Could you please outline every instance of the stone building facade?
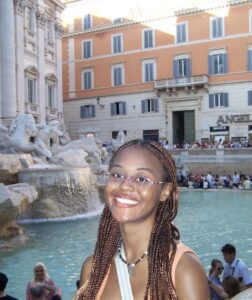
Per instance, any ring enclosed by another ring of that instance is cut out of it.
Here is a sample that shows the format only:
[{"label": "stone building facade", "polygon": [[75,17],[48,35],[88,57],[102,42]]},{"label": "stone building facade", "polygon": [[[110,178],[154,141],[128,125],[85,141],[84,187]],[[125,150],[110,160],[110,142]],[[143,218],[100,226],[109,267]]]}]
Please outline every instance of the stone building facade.
[{"label": "stone building facade", "polygon": [[138,138],[166,140],[173,144],[179,144],[196,140],[200,142],[221,139],[226,141],[252,139],[252,0],[206,1],[198,1],[198,5],[177,10],[161,5],[156,16],[155,12],[159,1],[152,1],[156,6],[147,10],[147,2],[136,8],[133,1],[128,11],[120,1],[116,9],[114,1],[111,5],[106,1],[85,1],[67,0],[65,14],[66,32],[62,38],[63,55],[63,98],[65,123],[72,137],[76,137],[80,128],[98,128],[103,142],[109,140],[120,130],[124,130],[129,138]]},{"label": "stone building facade", "polygon": [[28,113],[32,114],[37,122],[46,122],[55,119],[63,119],[62,110],[62,75],[61,36],[63,32],[63,28],[61,24],[61,14],[65,6],[60,0],[1,0],[0,3],[0,123],[8,126],[13,118],[19,114]]}]

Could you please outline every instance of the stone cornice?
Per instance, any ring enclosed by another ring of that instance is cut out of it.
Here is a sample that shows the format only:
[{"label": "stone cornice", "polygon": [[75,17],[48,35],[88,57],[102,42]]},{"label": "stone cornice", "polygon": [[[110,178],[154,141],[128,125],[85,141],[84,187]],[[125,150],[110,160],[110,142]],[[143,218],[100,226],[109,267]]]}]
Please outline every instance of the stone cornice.
[{"label": "stone cornice", "polygon": [[26,4],[25,6],[25,1],[23,0],[13,0],[13,2],[15,6],[16,12],[22,15],[24,12],[25,8]]}]

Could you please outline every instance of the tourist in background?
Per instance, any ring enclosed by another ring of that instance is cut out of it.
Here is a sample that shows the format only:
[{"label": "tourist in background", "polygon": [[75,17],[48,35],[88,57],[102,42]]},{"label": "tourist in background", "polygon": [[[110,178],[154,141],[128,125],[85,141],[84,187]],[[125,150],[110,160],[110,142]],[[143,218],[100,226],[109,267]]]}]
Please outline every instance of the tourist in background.
[{"label": "tourist in background", "polygon": [[245,191],[246,190],[250,190],[251,188],[251,182],[249,178],[250,177],[245,177],[245,179],[243,183]]},{"label": "tourist in background", "polygon": [[176,216],[178,196],[175,162],[168,151],[158,143],[150,141],[132,140],[119,147],[114,154],[108,168],[108,173],[105,173],[105,195],[106,203],[100,221],[97,240],[93,256],[89,257],[83,264],[81,275],[81,286],[73,299],[91,300],[106,299],[114,300],[123,299],[129,300],[158,299],[166,300],[185,299],[201,300],[209,298],[209,291],[205,272],[196,254],[179,240],[180,235],[178,229],[172,222]]},{"label": "tourist in background", "polygon": [[210,295],[210,299],[213,300],[219,300],[228,299],[228,296],[223,287],[220,278],[220,276],[223,270],[223,266],[221,261],[217,259],[213,259],[211,262],[211,266],[209,272],[208,281],[209,279]]},{"label": "tourist in background", "polygon": [[238,279],[233,276],[227,276],[223,281],[223,287],[228,296],[227,300],[228,299],[230,299],[241,292],[240,283]]},{"label": "tourist in background", "polygon": [[28,283],[26,291],[26,300],[33,300],[32,297],[30,287],[31,289],[32,284],[37,283],[41,283],[45,291],[45,300],[52,300],[52,299],[54,295],[59,295],[61,298],[61,290],[57,288],[57,287],[53,281],[53,280],[49,278],[46,267],[42,262],[37,262],[34,268],[34,274],[32,280]]},{"label": "tourist in background", "polygon": [[223,254],[223,257],[226,263],[224,267],[223,276],[223,281],[227,276],[232,276],[238,279],[240,283],[241,289],[242,290],[246,289],[247,288],[252,287],[252,278],[249,271],[248,267],[245,264],[241,259],[236,259],[236,247],[231,244],[225,244],[222,248],[221,250]]},{"label": "tourist in background", "polygon": [[17,300],[17,299],[11,296],[6,294],[5,291],[8,281],[8,278],[6,274],[0,272],[0,300]]}]

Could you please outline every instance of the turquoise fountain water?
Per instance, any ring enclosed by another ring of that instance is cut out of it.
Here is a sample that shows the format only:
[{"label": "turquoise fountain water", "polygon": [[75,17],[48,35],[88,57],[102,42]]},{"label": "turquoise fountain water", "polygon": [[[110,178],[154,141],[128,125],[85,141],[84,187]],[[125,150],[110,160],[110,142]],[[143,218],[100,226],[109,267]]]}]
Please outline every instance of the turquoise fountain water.
[{"label": "turquoise fountain water", "polygon": [[[0,253],[0,271],[8,274],[9,280],[7,291],[20,300],[25,300],[26,283],[31,279],[34,265],[37,261],[43,261],[47,266],[50,276],[63,291],[63,300],[70,300],[75,290],[75,283],[78,278],[82,264],[86,257],[92,253],[95,242],[99,216],[91,215],[86,215],[78,218],[67,220],[60,220],[56,222],[47,222],[27,224],[23,224],[32,237],[28,243],[10,251]],[[231,191],[208,191],[210,192],[199,191],[195,192],[188,191],[180,193],[179,208],[179,212],[175,223],[180,229],[181,235],[181,239],[198,253],[207,273],[210,262],[213,258],[223,259],[219,249],[227,242],[232,243],[237,247],[238,256],[244,260],[252,271],[252,244],[251,227],[252,193],[239,191],[235,192]]]}]

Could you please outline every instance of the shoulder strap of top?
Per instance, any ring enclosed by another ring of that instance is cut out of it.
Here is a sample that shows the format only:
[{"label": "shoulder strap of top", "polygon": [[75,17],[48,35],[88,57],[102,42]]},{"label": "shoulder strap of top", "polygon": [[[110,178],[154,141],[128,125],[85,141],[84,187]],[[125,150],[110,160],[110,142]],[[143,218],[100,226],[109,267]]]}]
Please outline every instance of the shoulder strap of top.
[{"label": "shoulder strap of top", "polygon": [[195,255],[197,254],[191,249],[181,242],[178,242],[177,247],[176,253],[174,259],[172,267],[172,280],[175,287],[175,276],[176,268],[181,258],[184,253],[193,253]]}]

